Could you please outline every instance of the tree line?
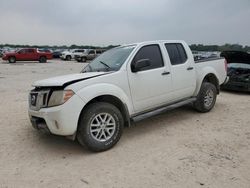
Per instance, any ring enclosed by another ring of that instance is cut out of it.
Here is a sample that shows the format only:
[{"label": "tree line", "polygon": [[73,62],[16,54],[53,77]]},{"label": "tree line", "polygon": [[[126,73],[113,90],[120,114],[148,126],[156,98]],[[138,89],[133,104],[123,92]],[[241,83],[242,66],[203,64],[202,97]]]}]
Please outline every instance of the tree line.
[{"label": "tree line", "polygon": [[11,48],[31,48],[48,49],[110,49],[118,46],[120,45],[110,45],[102,47],[100,46],[83,45],[76,45],[74,44],[69,46],[65,45],[52,45],[54,46],[48,45],[23,45],[7,44],[0,44],[0,48],[8,47]]},{"label": "tree line", "polygon": [[[76,45],[74,44],[69,46],[63,45],[60,46],[56,45],[52,46],[48,45],[23,45],[5,44],[0,44],[0,48],[6,47],[15,48],[33,48],[52,49],[110,49],[118,46],[120,45],[110,45],[103,47],[99,46],[81,45]],[[191,45],[190,46],[191,50],[196,51],[223,51],[232,50],[241,51],[250,52],[250,46],[245,46],[238,44],[233,44],[215,45],[209,45],[197,44],[193,44]]]},{"label": "tree line", "polygon": [[191,50],[196,51],[221,51],[219,52],[231,50],[237,51],[241,51],[250,52],[250,46],[245,46],[238,44],[226,44],[219,46],[221,45],[209,45],[197,44],[194,44],[190,45]]}]

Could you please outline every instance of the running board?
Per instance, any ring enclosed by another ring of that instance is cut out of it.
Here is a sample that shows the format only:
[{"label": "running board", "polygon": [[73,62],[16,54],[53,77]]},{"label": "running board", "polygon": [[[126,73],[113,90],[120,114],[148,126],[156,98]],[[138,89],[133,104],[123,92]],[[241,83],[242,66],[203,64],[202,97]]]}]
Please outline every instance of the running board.
[{"label": "running board", "polygon": [[189,104],[197,100],[195,99],[197,98],[190,98],[186,100],[185,100],[175,103],[162,107],[156,109],[148,112],[145,112],[145,113],[134,116],[131,118],[132,122],[137,122],[148,118],[165,112],[182,106],[185,105]]}]

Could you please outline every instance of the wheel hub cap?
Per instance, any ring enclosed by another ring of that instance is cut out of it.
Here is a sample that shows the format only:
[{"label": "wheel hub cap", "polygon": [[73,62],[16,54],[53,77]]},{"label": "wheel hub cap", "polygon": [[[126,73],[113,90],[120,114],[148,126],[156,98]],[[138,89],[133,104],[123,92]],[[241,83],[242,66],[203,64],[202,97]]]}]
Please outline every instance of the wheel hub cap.
[{"label": "wheel hub cap", "polygon": [[110,139],[114,134],[116,126],[115,120],[114,120],[113,116],[108,113],[98,113],[92,120],[90,126],[90,132],[92,137],[96,140],[100,142],[104,142]]},{"label": "wheel hub cap", "polygon": [[213,102],[214,98],[214,94],[212,90],[208,90],[205,95],[204,98],[204,103],[206,107],[210,107]]}]

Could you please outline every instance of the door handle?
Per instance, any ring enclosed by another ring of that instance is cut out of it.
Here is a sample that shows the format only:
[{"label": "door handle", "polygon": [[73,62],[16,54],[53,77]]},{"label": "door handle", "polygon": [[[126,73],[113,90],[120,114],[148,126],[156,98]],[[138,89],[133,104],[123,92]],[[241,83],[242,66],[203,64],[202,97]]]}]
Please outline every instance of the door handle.
[{"label": "door handle", "polygon": [[161,74],[164,75],[169,75],[171,73],[166,71],[165,71]]},{"label": "door handle", "polygon": [[187,70],[193,70],[195,68],[191,67],[188,67]]}]

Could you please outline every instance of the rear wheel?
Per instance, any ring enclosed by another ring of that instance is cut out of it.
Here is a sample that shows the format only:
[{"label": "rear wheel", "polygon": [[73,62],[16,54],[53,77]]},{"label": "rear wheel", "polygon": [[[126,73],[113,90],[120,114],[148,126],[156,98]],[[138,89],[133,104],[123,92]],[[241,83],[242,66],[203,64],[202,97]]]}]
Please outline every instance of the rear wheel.
[{"label": "rear wheel", "polygon": [[66,58],[67,61],[70,61],[71,60],[71,56],[69,55],[67,55]]},{"label": "rear wheel", "polygon": [[10,56],[8,60],[9,62],[10,63],[15,63],[16,61],[16,59],[13,55],[11,58]]},{"label": "rear wheel", "polygon": [[205,83],[202,83],[200,91],[197,97],[197,99],[194,104],[194,107],[197,111],[202,112],[207,112],[211,110],[214,106],[216,101],[217,93],[216,86],[211,83],[207,82],[203,82]]},{"label": "rear wheel", "polygon": [[81,145],[86,145],[89,150],[93,151],[98,152],[107,150],[113,147],[119,140],[121,136],[123,131],[124,123],[123,117],[121,113],[118,108],[111,104],[103,102],[94,103],[89,105],[83,112],[80,118],[78,131],[77,138]]},{"label": "rear wheel", "polygon": [[87,60],[87,58],[86,57],[82,57],[81,60],[81,62],[86,62]]},{"label": "rear wheel", "polygon": [[39,62],[42,63],[46,63],[47,62],[47,58],[43,56],[41,58],[40,56]]}]

